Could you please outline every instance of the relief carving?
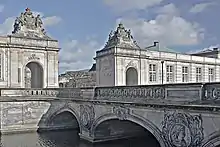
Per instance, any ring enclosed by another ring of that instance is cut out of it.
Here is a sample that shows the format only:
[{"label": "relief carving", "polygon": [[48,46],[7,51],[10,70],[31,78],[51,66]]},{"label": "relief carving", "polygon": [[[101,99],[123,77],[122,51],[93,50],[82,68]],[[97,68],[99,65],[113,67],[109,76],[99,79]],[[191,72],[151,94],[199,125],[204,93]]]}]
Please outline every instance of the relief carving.
[{"label": "relief carving", "polygon": [[137,68],[136,63],[135,65],[134,61],[131,61],[127,64],[126,69],[128,69],[129,67],[133,67]]},{"label": "relief carving", "polygon": [[35,55],[37,54],[32,54],[30,55],[32,56],[28,57],[28,61],[33,60],[40,60],[40,58]]},{"label": "relief carving", "polygon": [[127,117],[130,113],[130,109],[120,106],[117,106],[113,107],[113,113],[117,116],[119,120],[127,120]]},{"label": "relief carving", "polygon": [[214,87],[208,87],[205,89],[204,98],[202,99],[207,100],[219,100],[220,98],[220,88]]},{"label": "relief carving", "polygon": [[83,128],[87,130],[90,130],[92,124],[95,118],[95,114],[93,106],[85,105],[80,105],[80,122]]},{"label": "relief carving", "polygon": [[199,147],[204,137],[203,130],[202,122],[202,118],[201,115],[193,115],[182,113],[165,113],[164,117],[164,121],[162,123],[162,134],[164,138],[170,147]]},{"label": "relief carving", "polygon": [[46,108],[50,105],[43,103],[43,105],[39,103],[42,103],[40,102],[22,102],[14,103],[8,102],[10,103],[4,103],[4,107],[2,109],[2,116],[3,114],[2,121],[2,125],[5,126],[15,125],[22,124],[22,125],[24,124],[37,123],[34,121],[38,121],[34,119],[39,119],[39,118],[45,109]]},{"label": "relief carving", "polygon": [[151,87],[142,86],[138,86],[136,87],[114,87],[110,88],[106,87],[99,87],[95,89],[95,98],[98,99],[110,99],[114,98],[118,100],[124,100],[129,98],[130,99],[141,99],[145,100],[150,99],[164,99],[165,97],[165,89],[163,86]]}]

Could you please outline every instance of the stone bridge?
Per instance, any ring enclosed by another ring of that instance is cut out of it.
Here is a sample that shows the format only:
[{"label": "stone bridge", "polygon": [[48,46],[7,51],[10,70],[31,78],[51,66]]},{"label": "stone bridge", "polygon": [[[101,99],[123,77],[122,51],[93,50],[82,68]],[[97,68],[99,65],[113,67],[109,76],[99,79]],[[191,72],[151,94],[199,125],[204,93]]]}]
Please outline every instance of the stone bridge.
[{"label": "stone bridge", "polygon": [[38,131],[62,129],[77,129],[81,138],[93,142],[104,141],[137,136],[145,136],[147,141],[154,146],[163,147],[220,147],[220,83],[192,83],[190,84],[184,84],[136,86],[129,86],[85,88],[71,88],[49,89],[1,89],[1,132],[6,133],[22,131]]}]

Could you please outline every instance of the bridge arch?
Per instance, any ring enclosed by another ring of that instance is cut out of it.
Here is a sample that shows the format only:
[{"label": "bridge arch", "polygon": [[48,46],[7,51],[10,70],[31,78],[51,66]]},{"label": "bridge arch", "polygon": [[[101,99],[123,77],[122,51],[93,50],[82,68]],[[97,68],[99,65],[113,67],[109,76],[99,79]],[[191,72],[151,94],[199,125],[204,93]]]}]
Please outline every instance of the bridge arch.
[{"label": "bridge arch", "polygon": [[[163,138],[162,137],[161,132],[158,127],[153,124],[153,123],[148,120],[141,118],[137,116],[131,115],[127,115],[126,120],[134,123],[141,126],[142,127],[151,133],[156,139],[159,143],[161,147],[165,147],[167,146]],[[95,134],[95,131],[96,129],[102,122],[110,120],[118,119],[118,118],[115,114],[109,113],[110,114],[106,114],[99,117],[94,121],[92,126],[91,129],[91,133],[94,137]]]},{"label": "bridge arch", "polygon": [[219,131],[212,133],[212,134],[205,138],[202,144],[202,147],[220,147],[220,131]]},{"label": "bridge arch", "polygon": [[46,127],[47,126],[50,126],[51,122],[57,117],[62,114],[66,113],[66,114],[68,113],[72,115],[76,122],[77,128],[78,126],[80,133],[81,131],[80,119],[78,118],[80,118],[76,110],[75,109],[68,106],[65,106],[63,107],[58,110],[54,112],[49,116],[47,118],[45,122]]}]

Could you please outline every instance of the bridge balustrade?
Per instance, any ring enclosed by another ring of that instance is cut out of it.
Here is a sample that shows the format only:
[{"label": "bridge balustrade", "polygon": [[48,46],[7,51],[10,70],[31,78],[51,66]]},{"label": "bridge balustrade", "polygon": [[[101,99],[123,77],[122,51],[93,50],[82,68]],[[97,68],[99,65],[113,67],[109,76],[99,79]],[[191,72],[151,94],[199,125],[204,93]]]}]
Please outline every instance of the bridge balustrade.
[{"label": "bridge balustrade", "polygon": [[162,103],[166,102],[173,103],[188,102],[186,103],[195,102],[203,102],[216,100],[220,100],[220,83],[183,83],[179,84],[174,84],[152,85],[125,86],[103,87],[95,87],[73,88],[45,88],[41,89],[37,88],[38,89],[32,88],[0,88],[0,97],[20,97],[20,99],[25,98],[42,98],[63,99],[76,99],[74,100],[80,99],[96,101],[110,101],[138,103],[150,102],[157,103]]},{"label": "bridge balustrade", "polygon": [[3,88],[1,89],[0,90],[0,97],[8,97],[21,98],[19,99],[26,98],[46,98],[61,99],[65,99],[63,98],[70,99],[74,99],[91,98],[93,97],[93,88],[45,88],[41,89],[37,88]]},{"label": "bridge balustrade", "polygon": [[126,86],[104,87],[96,87],[95,90],[94,96],[94,100],[114,101],[127,102],[138,102],[142,103],[146,102],[151,103],[149,102],[158,103],[181,103],[200,102],[214,100],[220,100],[220,83],[183,83],[179,84],[174,84],[152,85],[146,85],[130,86]]}]

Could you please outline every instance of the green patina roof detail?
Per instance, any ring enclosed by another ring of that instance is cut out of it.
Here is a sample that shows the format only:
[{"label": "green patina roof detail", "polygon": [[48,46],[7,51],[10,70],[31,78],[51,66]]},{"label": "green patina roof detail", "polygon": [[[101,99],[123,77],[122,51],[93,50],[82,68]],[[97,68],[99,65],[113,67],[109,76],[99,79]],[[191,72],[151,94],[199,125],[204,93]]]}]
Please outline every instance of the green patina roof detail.
[{"label": "green patina roof detail", "polygon": [[149,49],[147,50],[156,51],[166,52],[177,53],[181,53],[179,52],[174,50],[166,47],[162,47],[158,49],[158,47],[151,47],[146,49]]}]

